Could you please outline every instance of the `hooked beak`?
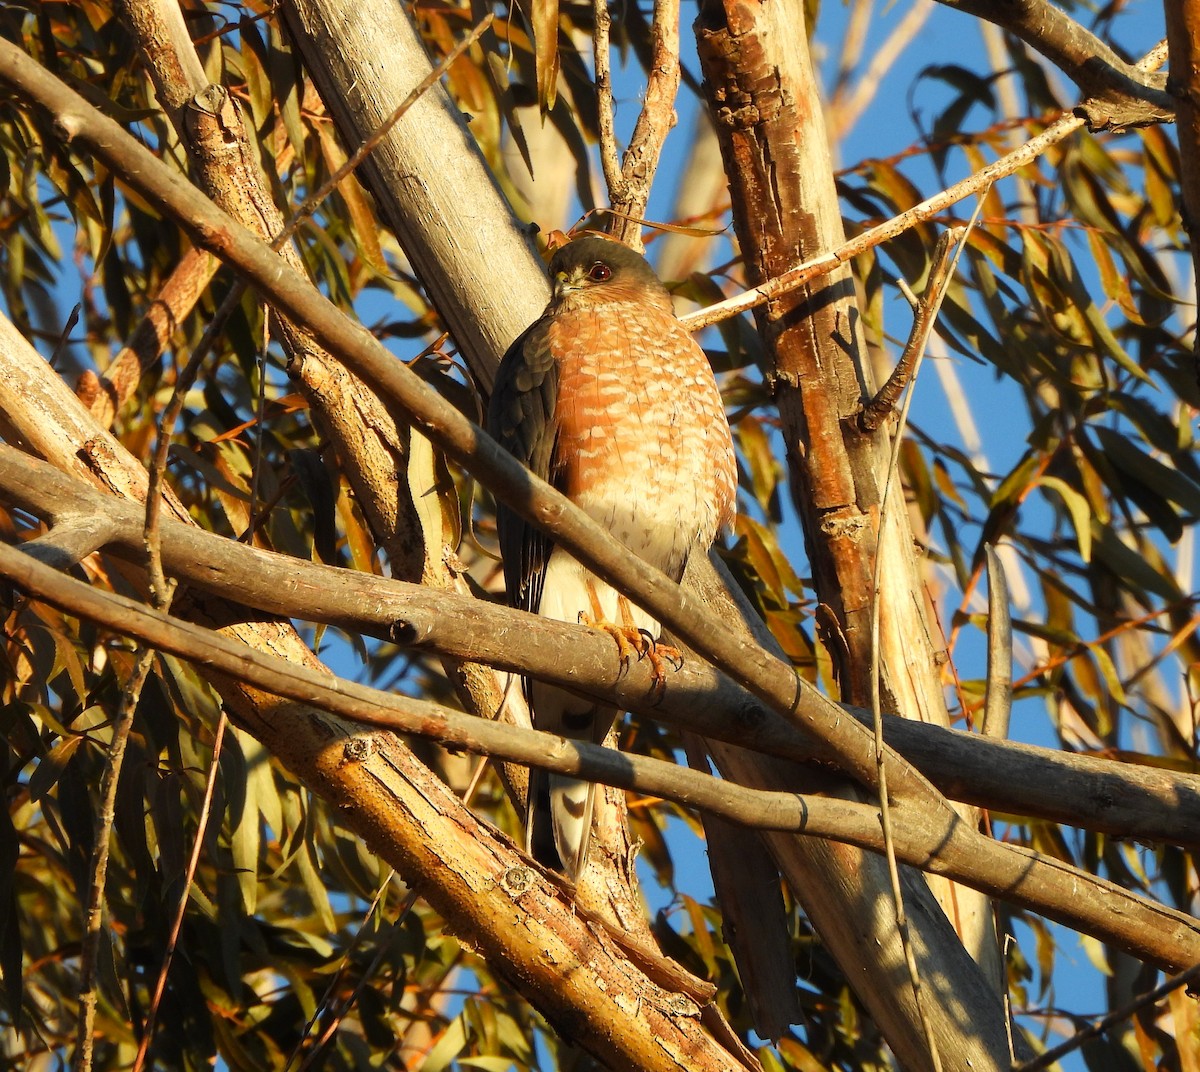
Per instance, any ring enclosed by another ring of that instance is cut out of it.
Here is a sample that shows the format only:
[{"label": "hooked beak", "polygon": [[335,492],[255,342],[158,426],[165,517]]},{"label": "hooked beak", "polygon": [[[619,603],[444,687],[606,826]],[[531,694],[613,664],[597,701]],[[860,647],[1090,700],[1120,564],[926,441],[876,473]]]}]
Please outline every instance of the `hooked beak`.
[{"label": "hooked beak", "polygon": [[560,271],[555,274],[553,282],[553,294],[556,299],[560,299],[574,291],[580,289],[579,284],[568,272]]}]

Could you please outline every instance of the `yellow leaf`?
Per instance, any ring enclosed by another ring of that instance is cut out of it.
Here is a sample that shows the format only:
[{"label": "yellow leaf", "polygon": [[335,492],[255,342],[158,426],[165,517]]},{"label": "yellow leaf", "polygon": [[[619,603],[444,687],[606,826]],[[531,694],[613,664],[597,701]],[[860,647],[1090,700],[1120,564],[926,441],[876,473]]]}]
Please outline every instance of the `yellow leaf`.
[{"label": "yellow leaf", "polygon": [[543,113],[548,113],[553,107],[556,100],[559,69],[558,36],[559,7],[557,0],[534,0],[532,7],[532,26],[535,48],[536,77],[539,102]]}]

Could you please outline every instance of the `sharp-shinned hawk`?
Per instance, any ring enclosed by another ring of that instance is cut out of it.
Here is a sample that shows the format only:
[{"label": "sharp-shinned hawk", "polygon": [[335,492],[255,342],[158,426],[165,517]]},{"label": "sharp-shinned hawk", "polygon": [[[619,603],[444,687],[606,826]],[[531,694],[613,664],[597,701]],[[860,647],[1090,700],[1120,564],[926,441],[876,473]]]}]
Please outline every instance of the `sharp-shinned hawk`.
[{"label": "sharp-shinned hawk", "polygon": [[[734,520],[737,473],[732,437],[715,379],[705,354],[673,312],[671,298],[643,257],[617,241],[588,235],[563,245],[549,262],[554,294],[541,318],[514,342],[501,363],[488,414],[488,431],[534,473],[552,484],[639,556],[678,581],[690,553],[706,553],[719,529]],[[498,527],[509,603],[562,622],[586,621],[612,633],[627,656],[626,637],[642,652],[657,640],[660,625],[502,503],[498,506]],[[595,786],[567,776],[534,772],[530,782],[529,845],[536,858],[577,878],[587,861]],[[615,719],[616,710],[535,681],[525,681],[536,728],[602,744]]]}]

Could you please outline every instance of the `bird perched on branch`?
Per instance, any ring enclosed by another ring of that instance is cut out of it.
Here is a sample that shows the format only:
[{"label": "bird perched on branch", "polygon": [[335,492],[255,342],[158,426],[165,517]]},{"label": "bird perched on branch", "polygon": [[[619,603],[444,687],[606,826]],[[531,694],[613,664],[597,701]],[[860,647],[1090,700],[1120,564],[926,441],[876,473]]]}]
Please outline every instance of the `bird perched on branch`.
[{"label": "bird perched on branch", "polygon": [[[612,239],[587,235],[558,248],[549,264],[554,294],[542,316],[513,343],[501,363],[488,412],[488,431],[535,474],[551,483],[641,558],[678,581],[690,553],[706,553],[719,529],[734,521],[737,474],[732,437],[716,382],[704,352],[674,314],[670,296],[642,256]],[[585,622],[613,634],[623,663],[634,653],[651,659],[658,687],[663,686],[663,657],[674,652],[656,643],[661,628],[655,620],[502,503],[498,505],[498,526],[509,604],[564,622]],[[527,841],[535,857],[576,879],[587,861],[596,786],[567,776],[534,772],[531,778]],[[602,744],[616,718],[617,710],[528,679],[525,685],[537,729]]]}]

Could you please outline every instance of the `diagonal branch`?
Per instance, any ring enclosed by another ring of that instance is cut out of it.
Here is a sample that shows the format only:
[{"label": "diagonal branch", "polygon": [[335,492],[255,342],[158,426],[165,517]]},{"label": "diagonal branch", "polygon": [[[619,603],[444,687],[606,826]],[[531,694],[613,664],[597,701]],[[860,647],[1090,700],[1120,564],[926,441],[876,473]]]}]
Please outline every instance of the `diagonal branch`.
[{"label": "diagonal branch", "polygon": [[[210,677],[231,714],[307,787],[330,803],[341,823],[404,876],[460,936],[511,977],[523,996],[554,1022],[571,1022],[576,1041],[610,1067],[678,1072],[682,1068],[706,1072],[737,1067],[726,1051],[706,1033],[710,1014],[703,1025],[695,1020],[695,1006],[646,971],[643,961],[631,961],[627,948],[589,926],[568,896],[542,882],[529,886],[518,881],[528,874],[512,844],[478,823],[457,796],[390,733],[374,735],[369,756],[342,763],[352,732],[342,720],[301,703],[281,700],[234,677],[209,671]],[[0,412],[17,437],[65,471],[98,483],[125,501],[141,502],[146,490],[146,470],[88,414],[60,378],[4,317],[0,317]],[[193,592],[188,609],[190,618],[216,624],[242,647],[284,657],[289,667],[323,669],[291,625]],[[191,522],[181,506],[179,518]]]},{"label": "diagonal branch", "polygon": [[[88,145],[133,187],[163,206],[205,246],[246,273],[260,289],[328,344],[341,358],[414,419],[433,440],[534,523],[544,528],[582,561],[632,595],[689,644],[751,690],[785,718],[794,719],[827,745],[840,766],[869,787],[874,780],[873,746],[866,728],[857,723],[830,717],[819,700],[803,705],[802,697],[818,695],[786,665],[745,640],[730,637],[723,623],[697,605],[698,601],[639,560],[560,495],[519,466],[512,457],[394,359],[371,336],[350,323],[306,282],[282,270],[270,250],[218,211],[116,125],[97,112],[13,46],[0,41],[0,79],[51,110],[62,133]],[[913,794],[944,815],[949,812],[945,799],[897,757],[898,793]],[[951,821],[947,827],[960,852],[999,851],[999,847]]]},{"label": "diagonal branch", "polygon": [[594,0],[596,27],[594,39],[596,72],[599,106],[602,161],[613,212],[610,233],[625,243],[640,249],[641,220],[645,213],[663,145],[676,120],[675,101],[680,81],[679,36],[680,0],[655,0],[651,39],[651,55],[643,104],[617,174],[610,63],[608,57],[610,17],[607,10],[607,0]]},{"label": "diagonal branch", "polygon": [[907,342],[899,360],[887,380],[859,414],[859,425],[864,431],[873,432],[895,411],[896,405],[914,373],[916,363],[925,350],[946,290],[950,281],[957,255],[951,256],[965,236],[965,228],[952,228],[941,235],[932,258],[933,264],[922,299],[915,306],[914,322]]},{"label": "diagonal branch", "polygon": [[1093,131],[1147,125],[1173,120],[1175,103],[1167,92],[1165,78],[1149,74],[1124,60],[1104,42],[1047,0],[939,0],[948,6],[989,21],[1015,35],[1050,60],[1075,82],[1085,99],[1075,112],[1083,117]]},{"label": "diagonal branch", "polygon": [[[700,660],[690,659],[671,678],[661,702],[652,698],[652,673],[640,662],[618,674],[609,638],[585,627],[556,622],[464,596],[309,562],[240,544],[182,523],[168,522],[162,527],[164,566],[190,588],[223,595],[264,613],[328,624],[422,650],[479,660],[515,673],[524,673],[712,738],[801,763],[827,760],[830,753]],[[1200,828],[1200,777],[987,738],[886,716],[885,739],[951,797],[989,809],[1037,817],[1125,837],[1193,846]],[[86,513],[102,525],[109,551],[133,561],[140,561],[140,510],[130,503],[102,493],[13,448],[0,444],[0,499],[56,523]],[[801,703],[821,703],[835,716],[847,713],[865,723],[867,712],[807,694]],[[48,540],[44,536],[21,546],[29,554]]]},{"label": "diagonal branch", "polygon": [[[789,270],[746,291],[682,317],[689,330],[694,332],[767,303],[837,269],[861,254],[936,216],[949,207],[1029,165],[1048,149],[1083,127],[1086,120],[1071,113],[1064,113],[1040,134],[958,182],[894,217],[864,231],[827,252],[811,258]],[[1166,41],[1155,46],[1136,66],[1139,71],[1156,71],[1167,59]]]},{"label": "diagonal branch", "polygon": [[[873,749],[861,726],[844,719],[830,719],[800,703],[805,693],[789,666],[770,658],[751,643],[729,638],[725,623],[698,609],[695,601],[653,571],[633,560],[608,536],[540,482],[531,479],[505,452],[415,378],[361,330],[350,324],[304,281],[282,271],[268,250],[194,194],[183,180],[166,169],[114,125],[105,121],[11,46],[0,43],[0,79],[49,108],[58,118],[58,129],[87,145],[135,187],[184,224],[206,246],[240,267],[264,293],[313,331],[402,410],[413,415],[431,438],[535,523],[548,530],[589,567],[610,578],[686,640],[735,675],[786,717],[794,714],[828,744],[840,763],[869,784]],[[1028,867],[1025,854],[990,842],[959,823],[940,796],[896,758],[897,792],[916,801],[925,821],[940,824],[938,845],[939,868],[1001,864],[1007,885],[1017,890]],[[1185,936],[1165,927],[1161,938],[1179,943]],[[338,800],[346,789],[321,783]],[[422,853],[434,852],[437,847],[423,844]]]},{"label": "diagonal branch", "polygon": [[[304,326],[418,426],[436,444],[534,524],[548,532],[583,563],[616,584],[684,640],[788,718],[796,717],[829,743],[842,768],[870,787],[874,779],[871,741],[851,724],[834,725],[811,711],[797,709],[799,684],[791,668],[747,641],[731,638],[725,626],[661,573],[637,559],[608,532],[543,481],[532,476],[513,457],[389,353],[376,339],[351,322],[306,280],[284,269],[268,247],[217,209],[119,127],[10,44],[0,40],[0,81],[49,110],[61,135],[88,147],[132,187],[159,205],[202,244],[248,277],[265,297]],[[923,794],[937,796],[930,786]]]},{"label": "diagonal branch", "polygon": [[[139,603],[70,578],[7,545],[0,545],[0,573],[40,600],[203,666],[211,673],[234,675],[257,688],[326,710],[345,719],[434,739],[448,745],[674,799],[748,826],[801,833],[842,841],[876,852],[884,850],[875,806],[837,799],[748,789],[672,763],[569,740],[550,734],[474,718],[436,704],[376,690],[258,652]],[[908,864],[950,877],[1112,943],[1138,957],[1174,969],[1200,961],[1200,923],[1183,913],[1138,897],[1115,884],[1025,848],[979,858],[950,853],[941,820],[918,805],[900,805],[904,823],[898,824],[897,855]],[[363,762],[371,752],[370,740],[358,735],[346,742],[344,763]]]}]

